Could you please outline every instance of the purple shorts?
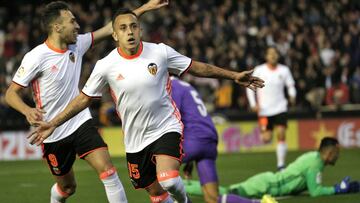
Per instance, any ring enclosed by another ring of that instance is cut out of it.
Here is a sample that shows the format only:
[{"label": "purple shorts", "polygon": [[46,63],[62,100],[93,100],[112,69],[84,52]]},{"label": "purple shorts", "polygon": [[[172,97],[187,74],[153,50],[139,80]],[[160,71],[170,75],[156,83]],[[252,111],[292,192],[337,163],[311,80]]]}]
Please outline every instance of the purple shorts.
[{"label": "purple shorts", "polygon": [[209,143],[196,141],[192,140],[188,140],[188,143],[185,139],[184,144],[184,152],[185,154],[183,158],[183,163],[188,163],[192,161],[195,161],[197,166],[198,175],[200,180],[201,185],[212,182],[218,182],[218,178],[216,168],[216,164],[215,164],[217,156],[217,143],[215,142],[211,142]]}]

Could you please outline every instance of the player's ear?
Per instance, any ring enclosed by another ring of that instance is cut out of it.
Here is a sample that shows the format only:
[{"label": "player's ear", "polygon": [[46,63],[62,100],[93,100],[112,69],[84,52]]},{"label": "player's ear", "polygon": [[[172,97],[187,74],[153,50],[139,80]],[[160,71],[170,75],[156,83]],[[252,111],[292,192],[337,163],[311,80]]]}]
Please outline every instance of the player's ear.
[{"label": "player's ear", "polygon": [[118,41],[118,37],[115,31],[114,33],[113,31],[112,36],[115,41]]},{"label": "player's ear", "polygon": [[54,23],[53,26],[52,25],[54,31],[58,33],[62,31],[63,30],[63,26],[62,28],[61,24],[58,23]]}]

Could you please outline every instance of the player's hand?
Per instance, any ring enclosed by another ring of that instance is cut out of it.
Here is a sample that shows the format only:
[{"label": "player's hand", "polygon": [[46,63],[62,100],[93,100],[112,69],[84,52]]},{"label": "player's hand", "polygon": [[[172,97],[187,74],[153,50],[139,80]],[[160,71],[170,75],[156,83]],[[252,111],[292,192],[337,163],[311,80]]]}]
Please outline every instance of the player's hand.
[{"label": "player's hand", "polygon": [[169,1],[167,0],[149,0],[146,4],[147,7],[152,10],[155,9],[157,9],[168,5]]},{"label": "player's hand", "polygon": [[39,121],[41,122],[36,122],[36,126],[37,126],[27,137],[28,140],[30,144],[34,145],[34,144],[38,146],[43,143],[44,140],[52,134],[52,133],[56,128],[56,127],[47,122]]},{"label": "player's hand", "polygon": [[256,112],[257,113],[259,109],[260,108],[256,105],[257,106],[251,107],[251,111],[254,112]]},{"label": "player's hand", "polygon": [[31,126],[36,126],[36,123],[43,120],[43,114],[46,113],[45,111],[39,108],[30,108],[29,110],[25,112],[25,115],[27,120]]},{"label": "player's hand", "polygon": [[189,162],[191,163],[187,163],[184,167],[183,169],[184,179],[188,180],[192,179],[192,178],[193,162]]},{"label": "player's hand", "polygon": [[289,102],[291,106],[295,106],[296,104],[296,98],[294,97],[290,97],[289,100]]},{"label": "player's hand", "polygon": [[348,176],[346,177],[339,183],[334,186],[335,190],[335,194],[341,194],[346,193],[348,192],[350,187],[349,186],[350,181],[350,177]]},{"label": "player's hand", "polygon": [[264,87],[264,81],[258,77],[252,76],[252,74],[254,70],[249,70],[247,71],[243,71],[236,74],[235,79],[234,79],[236,83],[242,86],[249,88],[254,91],[258,88],[260,88]]}]

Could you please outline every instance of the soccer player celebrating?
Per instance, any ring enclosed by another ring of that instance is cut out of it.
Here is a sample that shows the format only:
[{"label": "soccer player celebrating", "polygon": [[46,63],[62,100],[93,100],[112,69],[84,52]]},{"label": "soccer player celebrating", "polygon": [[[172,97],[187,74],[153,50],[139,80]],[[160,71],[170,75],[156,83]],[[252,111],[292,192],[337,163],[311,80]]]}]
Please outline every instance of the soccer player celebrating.
[{"label": "soccer player celebrating", "polygon": [[113,16],[113,37],[116,42],[117,48],[104,58],[98,61],[83,89],[81,94],[77,97],[57,116],[48,122],[39,122],[40,126],[29,138],[31,143],[39,144],[53,132],[57,127],[90,105],[91,99],[101,96],[101,92],[105,84],[109,84],[117,109],[121,119],[125,137],[125,147],[130,177],[135,188],[145,188],[149,194],[152,202],[173,202],[168,193],[180,203],[189,202],[181,179],[178,172],[182,157],[182,134],[183,127],[180,114],[170,95],[171,86],[169,72],[176,75],[180,75],[188,69],[194,75],[205,77],[220,77],[233,80],[239,84],[253,89],[263,87],[263,81],[256,77],[251,76],[252,71],[236,72],[226,70],[204,63],[193,61],[189,58],[180,54],[167,45],[142,42],[140,27],[137,15],[128,9],[121,9]]},{"label": "soccer player celebrating", "polygon": [[[330,137],[324,137],[322,140],[318,151],[314,151],[306,153],[299,157],[292,163],[287,166],[284,170],[276,173],[268,172],[261,173],[249,178],[246,181],[231,185],[227,188],[221,189],[226,193],[235,194],[250,198],[254,197],[258,198],[267,193],[273,196],[297,195],[305,191],[309,192],[310,196],[315,197],[324,195],[328,195],[350,193],[354,193],[359,192],[359,182],[355,181],[351,182],[349,177],[345,177],[340,183],[333,186],[326,187],[321,185],[322,179],[322,171],[326,165],[335,165],[339,155],[339,145],[337,139]],[[199,191],[199,184],[193,182],[188,184],[186,189],[189,194],[193,191]]]},{"label": "soccer player celebrating", "polygon": [[277,166],[279,171],[285,168],[285,162],[287,147],[285,139],[285,135],[287,124],[287,108],[288,102],[284,93],[284,88],[286,86],[289,97],[290,104],[295,105],[296,90],[294,85],[295,83],[289,68],[286,66],[278,63],[279,54],[273,46],[266,49],[266,63],[255,67],[253,75],[261,78],[266,81],[266,86],[263,88],[256,91],[256,98],[255,96],[255,92],[247,90],[247,96],[252,110],[258,113],[260,129],[261,129],[261,138],[266,143],[271,142],[274,129],[277,134],[277,138],[278,140],[276,152],[277,156]]},{"label": "soccer player celebrating", "polygon": [[[218,177],[216,167],[217,150],[218,136],[214,125],[198,92],[188,83],[180,80],[172,76],[171,84],[172,90],[172,96],[181,115],[181,119],[184,125],[184,151],[185,155],[182,161],[187,164],[184,171],[185,176],[191,177],[191,170],[193,161],[196,162],[197,169],[202,191],[206,203],[215,203],[219,202],[226,203],[254,203],[258,201],[250,200],[233,194],[219,195],[219,190]],[[269,197],[264,197],[269,199],[267,202],[275,202],[275,200],[270,201]]]},{"label": "soccer player celebrating", "polygon": [[[78,85],[81,72],[82,57],[93,44],[112,34],[112,22],[102,28],[91,33],[79,35],[79,26],[68,5],[60,1],[48,3],[45,8],[41,19],[48,36],[46,41],[33,49],[25,55],[15,75],[11,84],[6,93],[6,100],[9,105],[26,116],[27,121],[32,125],[41,120],[50,120],[63,110],[69,102],[79,94]],[[76,184],[72,167],[77,155],[88,162],[97,172],[104,185],[108,200],[112,203],[127,202],[125,192],[110,158],[106,145],[92,123],[89,109],[84,108],[80,113],[60,126],[43,142],[43,156],[47,162],[56,182],[51,189],[51,203],[65,202],[67,198],[75,192]],[[24,103],[20,95],[23,88],[27,87],[31,83],[34,94],[36,108],[31,107]],[[153,0],[134,11],[139,15],[148,10],[155,9],[168,3],[158,0]]]}]

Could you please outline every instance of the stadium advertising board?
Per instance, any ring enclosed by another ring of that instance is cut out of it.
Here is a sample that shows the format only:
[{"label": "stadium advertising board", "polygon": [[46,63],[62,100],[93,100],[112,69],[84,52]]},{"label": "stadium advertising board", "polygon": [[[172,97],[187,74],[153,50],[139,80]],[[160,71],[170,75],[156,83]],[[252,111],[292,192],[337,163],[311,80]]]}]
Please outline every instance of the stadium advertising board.
[{"label": "stadium advertising board", "polygon": [[[337,137],[342,147],[349,148],[360,147],[360,118],[354,119],[330,119],[316,120],[312,119],[308,120],[291,120],[288,122],[287,137],[288,150],[303,150],[316,149],[323,137],[328,136]],[[260,132],[256,121],[251,122],[241,122],[227,123],[216,126],[219,136],[219,142],[218,147],[219,153],[246,152],[255,152],[274,151],[276,148],[276,141],[275,136],[270,144],[262,144],[260,137]],[[22,131],[8,131],[6,132],[0,132],[0,160],[40,159],[42,154],[40,147],[29,145],[26,139],[28,132]],[[125,148],[123,142],[124,135],[120,127],[112,127],[99,129],[101,134],[108,145],[109,151],[112,156],[125,156]]]},{"label": "stadium advertising board", "polygon": [[6,131],[4,132],[0,132],[0,160],[22,160],[37,159],[41,159],[42,156],[42,152],[41,147],[37,146],[30,145],[27,140],[26,138],[29,133],[28,131]]},{"label": "stadium advertising board", "polygon": [[300,149],[312,149],[317,146],[318,146],[322,138],[326,136],[337,137],[341,146],[347,148],[360,147],[360,119],[327,119],[322,121],[306,120],[302,120],[298,121],[299,133],[299,145]]},{"label": "stadium advertising board", "polygon": [[[257,122],[236,122],[234,123],[227,123],[220,125],[216,126],[218,132],[219,138],[218,150],[220,153],[239,152],[246,151],[250,152],[265,151],[274,151],[276,148],[276,140],[274,136],[271,143],[265,144],[261,141],[260,132]],[[290,136],[287,137],[288,150],[294,150],[298,149],[298,129],[296,121],[288,121],[288,128],[286,134]]]}]

